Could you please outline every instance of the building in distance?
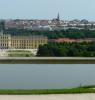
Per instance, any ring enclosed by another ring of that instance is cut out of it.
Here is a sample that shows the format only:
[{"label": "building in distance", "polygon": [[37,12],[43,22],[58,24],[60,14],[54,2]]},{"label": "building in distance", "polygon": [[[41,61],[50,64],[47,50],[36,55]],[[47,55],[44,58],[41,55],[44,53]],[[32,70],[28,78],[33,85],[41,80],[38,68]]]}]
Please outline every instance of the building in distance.
[{"label": "building in distance", "polygon": [[27,49],[25,50],[32,49],[38,49],[39,45],[43,45],[48,43],[48,38],[45,36],[40,35],[36,35],[22,36],[12,36],[8,34],[1,34],[0,37],[0,49]]}]

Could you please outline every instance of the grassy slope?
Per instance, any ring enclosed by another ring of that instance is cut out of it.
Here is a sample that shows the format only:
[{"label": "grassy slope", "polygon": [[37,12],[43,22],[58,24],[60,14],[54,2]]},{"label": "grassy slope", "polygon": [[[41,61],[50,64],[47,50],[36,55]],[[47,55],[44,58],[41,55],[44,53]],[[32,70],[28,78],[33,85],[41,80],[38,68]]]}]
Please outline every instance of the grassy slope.
[{"label": "grassy slope", "polygon": [[9,59],[5,60],[1,59],[0,62],[0,64],[95,64],[95,60],[33,60],[32,59],[30,60],[25,59],[27,60],[22,60],[14,59],[16,60],[12,59],[14,60],[10,59],[12,60]]},{"label": "grassy slope", "polygon": [[31,52],[26,50],[27,51],[21,50],[12,50],[14,51],[10,50],[12,51],[9,50],[8,52],[8,56],[11,57],[32,57],[33,55]]},{"label": "grassy slope", "polygon": [[82,87],[80,88],[65,89],[50,89],[36,90],[0,90],[0,94],[11,94],[9,95],[13,94],[16,95],[16,94],[20,95],[29,94],[27,95],[34,94],[71,94],[84,93],[95,93],[95,89],[92,89],[95,87],[91,88],[93,87],[89,88],[91,87]]}]

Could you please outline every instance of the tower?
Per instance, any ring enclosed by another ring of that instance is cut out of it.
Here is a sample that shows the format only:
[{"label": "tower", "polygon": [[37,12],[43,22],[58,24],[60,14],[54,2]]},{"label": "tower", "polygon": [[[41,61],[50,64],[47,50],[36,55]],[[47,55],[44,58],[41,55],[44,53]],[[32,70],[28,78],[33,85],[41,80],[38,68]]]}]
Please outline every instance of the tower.
[{"label": "tower", "polygon": [[59,13],[58,13],[56,21],[56,26],[59,27],[61,26],[60,21],[60,17]]},{"label": "tower", "polygon": [[3,35],[5,27],[4,21],[2,19],[0,22],[0,35]]},{"label": "tower", "polygon": [[57,16],[57,21],[60,21],[60,17],[59,12]]}]

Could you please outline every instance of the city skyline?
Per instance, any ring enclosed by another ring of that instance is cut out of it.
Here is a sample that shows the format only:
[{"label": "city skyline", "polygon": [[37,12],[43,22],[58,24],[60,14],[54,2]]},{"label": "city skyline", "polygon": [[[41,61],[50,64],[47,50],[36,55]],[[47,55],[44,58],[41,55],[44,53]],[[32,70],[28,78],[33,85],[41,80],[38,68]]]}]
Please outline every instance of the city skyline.
[{"label": "city skyline", "polygon": [[95,2],[94,0],[90,0],[86,1],[88,0],[81,1],[83,0],[78,1],[74,0],[51,0],[53,1],[47,0],[38,0],[40,1],[36,0],[10,0],[4,1],[6,0],[0,0],[0,19],[50,19],[55,18],[58,13],[58,11],[60,15],[62,20],[67,19],[65,20],[80,19],[95,20],[95,15],[93,13],[95,8],[94,4]]}]

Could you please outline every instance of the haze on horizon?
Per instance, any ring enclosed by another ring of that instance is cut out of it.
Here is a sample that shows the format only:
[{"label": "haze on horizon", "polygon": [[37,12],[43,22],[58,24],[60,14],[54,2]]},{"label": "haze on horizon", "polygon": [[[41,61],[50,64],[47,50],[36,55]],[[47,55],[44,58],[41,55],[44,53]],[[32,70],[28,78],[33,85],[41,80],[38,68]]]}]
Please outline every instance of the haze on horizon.
[{"label": "haze on horizon", "polygon": [[59,11],[61,19],[69,20],[76,19],[85,19],[93,21],[95,21],[95,16],[94,12],[95,6],[95,0],[0,0],[0,19],[51,19],[56,17]]}]

